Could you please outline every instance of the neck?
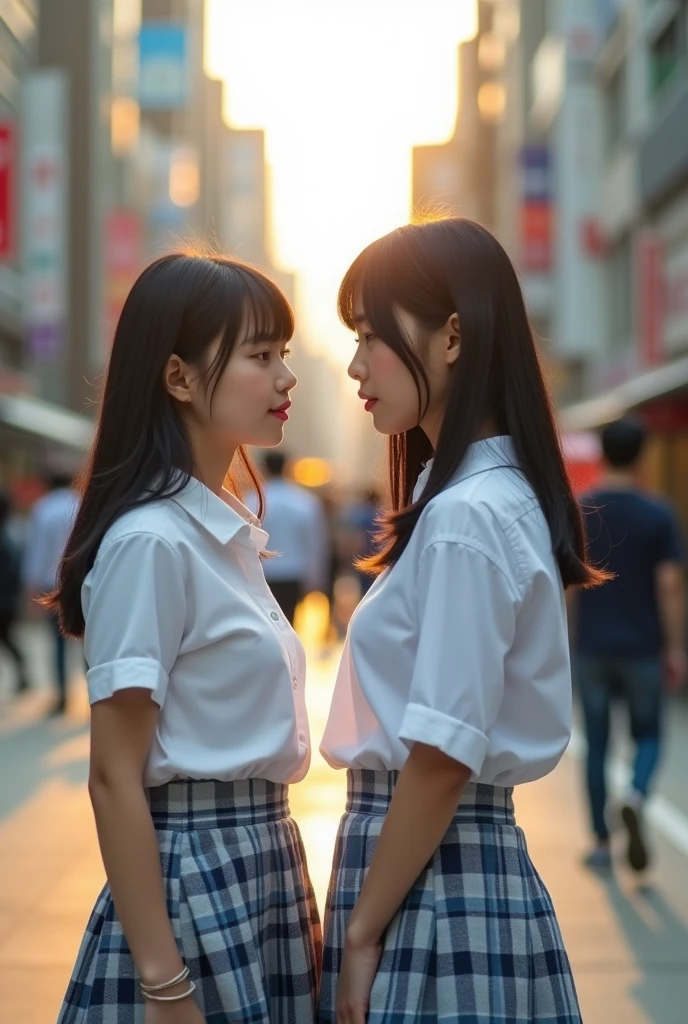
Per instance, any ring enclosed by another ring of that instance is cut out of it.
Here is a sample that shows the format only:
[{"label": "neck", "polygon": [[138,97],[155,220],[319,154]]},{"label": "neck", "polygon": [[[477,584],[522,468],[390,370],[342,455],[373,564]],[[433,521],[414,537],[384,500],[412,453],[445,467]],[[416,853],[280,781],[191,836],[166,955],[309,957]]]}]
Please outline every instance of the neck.
[{"label": "neck", "polygon": [[603,486],[612,489],[632,489],[636,484],[636,475],[634,469],[626,470],[621,470],[607,467],[602,482]]},{"label": "neck", "polygon": [[[488,417],[481,422],[477,433],[472,439],[472,443],[488,439],[497,436],[499,432],[497,424],[492,417]],[[431,444],[434,451],[436,451],[442,424],[441,420],[429,423],[427,422],[421,422],[421,427]]]},{"label": "neck", "polygon": [[228,473],[237,448],[231,450],[210,448],[207,443],[196,443],[193,430],[190,430],[192,445],[194,453],[194,468],[193,475],[214,493],[219,496],[222,492],[225,479]]}]

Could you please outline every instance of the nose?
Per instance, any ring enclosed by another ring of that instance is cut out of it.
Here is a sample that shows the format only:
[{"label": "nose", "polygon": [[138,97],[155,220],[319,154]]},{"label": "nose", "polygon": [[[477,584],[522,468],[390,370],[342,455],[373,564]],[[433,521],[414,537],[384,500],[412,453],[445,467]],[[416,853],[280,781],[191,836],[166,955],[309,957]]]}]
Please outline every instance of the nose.
[{"label": "nose", "polygon": [[367,377],[366,369],[363,361],[360,357],[360,350],[357,350],[356,354],[349,365],[347,372],[350,378],[359,382],[363,382]]},{"label": "nose", "polygon": [[288,391],[294,388],[298,382],[298,379],[292,370],[284,363],[284,369],[277,383],[277,389],[279,392]]}]

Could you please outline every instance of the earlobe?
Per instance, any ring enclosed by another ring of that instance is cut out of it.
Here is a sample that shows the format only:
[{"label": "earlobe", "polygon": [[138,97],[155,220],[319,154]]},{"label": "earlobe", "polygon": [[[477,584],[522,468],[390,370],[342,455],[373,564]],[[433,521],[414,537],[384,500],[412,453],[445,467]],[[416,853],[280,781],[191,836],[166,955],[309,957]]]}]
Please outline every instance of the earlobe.
[{"label": "earlobe", "polygon": [[192,397],[190,387],[189,373],[187,365],[177,355],[173,354],[168,360],[163,372],[163,382],[166,390],[172,397],[181,402],[187,403],[191,402]]}]

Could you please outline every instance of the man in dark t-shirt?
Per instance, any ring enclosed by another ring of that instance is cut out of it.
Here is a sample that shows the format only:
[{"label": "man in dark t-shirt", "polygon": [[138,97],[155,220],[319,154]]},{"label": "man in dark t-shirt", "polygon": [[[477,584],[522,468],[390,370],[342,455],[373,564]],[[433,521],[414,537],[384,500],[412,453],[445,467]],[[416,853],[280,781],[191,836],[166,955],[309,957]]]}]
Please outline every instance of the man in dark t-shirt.
[{"label": "man in dark t-shirt", "polygon": [[628,705],[631,733],[636,746],[632,784],[622,806],[622,819],[628,832],[628,860],[634,870],[643,871],[649,861],[644,829],[643,807],[660,755],[661,717],[664,687],[679,688],[686,675],[685,624],[686,611],[682,545],[677,520],[669,504],[640,492],[634,481],[646,434],[640,423],[627,417],[608,426],[601,437],[607,472],[601,485],[582,499],[591,561],[613,573],[615,577],[599,588],[575,594],[572,621],[577,670],[587,736],[587,787],[596,845],[585,860],[591,867],[603,868],[611,865],[606,808],[605,767],[609,735],[611,698],[618,693]]}]

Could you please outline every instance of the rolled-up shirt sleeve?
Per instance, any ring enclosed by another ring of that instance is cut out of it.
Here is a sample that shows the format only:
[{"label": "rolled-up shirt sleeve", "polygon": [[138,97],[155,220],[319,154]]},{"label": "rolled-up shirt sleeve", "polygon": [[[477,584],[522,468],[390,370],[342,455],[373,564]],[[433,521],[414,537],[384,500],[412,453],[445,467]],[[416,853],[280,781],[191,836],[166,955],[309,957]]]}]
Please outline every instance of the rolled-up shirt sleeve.
[{"label": "rolled-up shirt sleeve", "polygon": [[490,730],[496,720],[503,700],[505,659],[514,639],[518,594],[505,566],[477,541],[452,539],[432,542],[423,552],[420,560],[417,597],[419,638],[408,703],[399,732],[400,739],[409,747],[417,741],[434,747],[470,768],[473,779],[479,775],[488,749]]},{"label": "rolled-up shirt sleeve", "polygon": [[153,533],[132,533],[112,541],[99,552],[88,586],[90,591],[85,614],[86,627],[84,640],[89,700],[91,704],[110,697],[122,689],[139,688],[149,690],[154,701],[163,707],[171,670],[177,658],[182,640],[186,613],[186,606],[183,571],[179,557],[168,541]]}]

